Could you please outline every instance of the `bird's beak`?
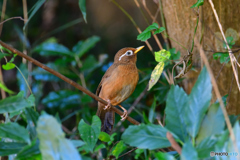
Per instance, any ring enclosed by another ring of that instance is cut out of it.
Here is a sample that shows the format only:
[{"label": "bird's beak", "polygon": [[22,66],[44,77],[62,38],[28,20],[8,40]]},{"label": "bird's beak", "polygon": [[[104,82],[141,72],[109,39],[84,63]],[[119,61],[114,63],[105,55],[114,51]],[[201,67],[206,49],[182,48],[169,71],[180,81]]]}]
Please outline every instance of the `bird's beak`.
[{"label": "bird's beak", "polygon": [[146,46],[141,46],[137,48],[136,49],[134,53],[135,54],[145,47]]}]

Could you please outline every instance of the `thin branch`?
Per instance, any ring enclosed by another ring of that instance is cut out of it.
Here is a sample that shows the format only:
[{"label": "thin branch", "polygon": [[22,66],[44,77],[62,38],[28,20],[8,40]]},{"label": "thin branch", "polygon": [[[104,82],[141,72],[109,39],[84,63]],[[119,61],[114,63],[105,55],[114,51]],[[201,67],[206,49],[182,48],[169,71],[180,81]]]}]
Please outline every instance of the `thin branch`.
[{"label": "thin branch", "polygon": [[238,148],[236,143],[236,139],[234,133],[233,134],[233,129],[230,122],[227,112],[224,106],[224,104],[222,100],[222,98],[219,91],[217,84],[215,79],[211,68],[207,58],[204,52],[202,47],[196,37],[195,38],[195,43],[197,46],[200,52],[200,55],[203,61],[204,62],[210,76],[214,91],[220,104],[221,110],[222,108],[223,113],[226,123],[227,126],[230,134],[230,137],[233,143],[235,151],[238,152]]},{"label": "thin branch", "polygon": [[118,157],[119,158],[124,156],[136,150],[138,148],[135,148],[125,153]]},{"label": "thin branch", "polygon": [[13,19],[19,19],[25,22],[26,21],[28,20],[24,20],[22,17],[18,16],[20,17],[12,17],[5,20],[0,23],[0,25],[1,25],[6,22]]},{"label": "thin branch", "polygon": [[232,53],[233,53],[230,48],[227,41],[223,31],[222,26],[219,20],[219,18],[215,9],[212,0],[209,0],[209,2],[213,11],[217,22],[222,35],[228,50],[230,59],[231,61],[232,66],[234,74],[237,84],[239,90],[240,92],[240,86],[238,76],[236,63],[237,65],[238,63],[235,57]]},{"label": "thin branch", "polygon": [[182,151],[182,149],[179,145],[175,140],[170,132],[167,132],[166,136],[169,141],[171,144],[172,148],[176,150],[180,155]]},{"label": "thin branch", "polygon": [[[0,44],[4,47],[6,48],[15,54],[16,54],[26,59],[36,65],[42,68],[52,74],[58,77],[71,85],[76,88],[80,90],[88,95],[94,99],[105,105],[108,105],[108,102],[105,101],[91,92],[87,89],[83,87],[75,82],[68,78],[56,71],[50,68],[34,59],[13,48],[0,40]],[[111,107],[110,109],[120,115],[121,115],[124,113],[115,107],[111,105]],[[127,120],[133,124],[137,125],[141,123],[138,122],[134,119],[128,116],[127,119]]]},{"label": "thin branch", "polygon": [[[140,29],[134,20],[128,13],[128,12],[121,7],[115,0],[111,0],[125,15],[129,18],[136,28],[140,35],[140,33],[142,33],[141,29]],[[151,52],[153,52],[153,50],[151,46],[148,41],[145,41],[146,44]]]}]

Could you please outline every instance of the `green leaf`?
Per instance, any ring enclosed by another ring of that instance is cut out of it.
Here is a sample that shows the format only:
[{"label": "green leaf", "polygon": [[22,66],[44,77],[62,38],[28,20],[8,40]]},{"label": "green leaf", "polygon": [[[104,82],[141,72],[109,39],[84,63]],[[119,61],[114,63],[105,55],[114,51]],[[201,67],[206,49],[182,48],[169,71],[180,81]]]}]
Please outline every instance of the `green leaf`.
[{"label": "green leaf", "polygon": [[167,153],[162,152],[158,152],[153,155],[158,159],[156,160],[175,160],[174,156],[171,155]]},{"label": "green leaf", "polygon": [[60,108],[75,107],[79,106],[81,97],[80,98],[79,92],[75,91],[65,90],[59,90],[61,91],[51,92],[43,99],[42,100],[42,104],[43,104],[49,108]]},{"label": "green leaf", "polygon": [[164,49],[161,50],[157,52],[153,52],[155,53],[155,60],[158,62],[164,62],[170,58],[171,54],[170,52]]},{"label": "green leaf", "polygon": [[86,13],[86,0],[79,0],[79,6],[81,11],[83,15],[84,20],[87,24]]},{"label": "green leaf", "polygon": [[119,141],[112,151],[112,155],[114,155],[117,159],[120,154],[121,153],[127,148],[125,144],[124,145],[123,141]]},{"label": "green leaf", "polygon": [[31,108],[26,108],[25,110],[26,120],[27,118],[28,127],[27,127],[30,133],[31,139],[35,139],[37,136],[36,128],[37,122],[39,116],[38,112],[35,111]]},{"label": "green leaf", "polygon": [[159,27],[157,23],[153,23],[153,24],[147,27],[142,33],[137,36],[137,40],[145,41],[151,37],[151,31],[157,29],[159,28],[157,27]]},{"label": "green leaf", "polygon": [[181,160],[196,160],[198,159],[198,155],[194,147],[193,147],[191,142],[189,141],[183,145],[181,156]]},{"label": "green leaf", "polygon": [[34,51],[39,53],[40,55],[45,56],[73,56],[73,53],[66,47],[62,45],[55,42],[52,42],[52,39],[48,39],[48,40],[39,45],[34,48]]},{"label": "green leaf", "polygon": [[210,79],[210,77],[207,71],[206,67],[204,67],[201,72],[189,96],[189,102],[186,106],[184,110],[184,117],[186,124],[188,133],[193,137],[191,138],[195,138],[198,132],[202,121],[204,117],[204,115],[207,110],[210,103],[211,98],[212,94],[211,93],[212,89],[212,85]]},{"label": "green leaf", "polygon": [[125,131],[122,136],[122,139],[123,141],[131,146],[137,147],[143,149],[150,149],[150,150],[168,147],[170,146],[170,143],[166,137],[167,130],[159,125],[150,124],[146,125],[145,124],[141,124],[137,126],[129,126]]},{"label": "green leaf", "polygon": [[113,143],[114,139],[114,137],[118,134],[116,133],[112,133],[114,134],[110,135],[110,142],[109,140],[108,145],[111,145]]},{"label": "green leaf", "polygon": [[31,12],[31,13],[28,18],[28,20],[25,24],[23,28],[24,31],[29,22],[39,9],[43,4],[45,1],[46,0],[38,0],[35,4],[30,10],[29,12]]},{"label": "green leaf", "polygon": [[2,65],[2,68],[5,70],[10,70],[14,68],[15,68],[15,64],[13,63],[8,62],[6,65]]},{"label": "green leaf", "polygon": [[0,124],[0,137],[5,138],[9,138],[13,140],[25,142],[30,143],[30,140],[28,132],[25,128],[16,123],[9,122],[11,123]]},{"label": "green leaf", "polygon": [[24,147],[17,155],[16,160],[24,160],[29,159],[31,158],[35,160],[38,158],[35,158],[41,156],[40,154],[39,145],[39,141],[37,140],[33,140],[31,144]]},{"label": "green leaf", "polygon": [[183,141],[185,140],[187,136],[186,125],[184,121],[184,109],[188,101],[188,97],[184,90],[178,86],[172,86],[168,94],[166,102],[166,107],[165,111],[166,117],[166,128],[173,132],[174,133]]},{"label": "green leaf", "polygon": [[101,141],[105,142],[109,142],[111,139],[110,140],[110,135],[104,132],[100,132],[99,137],[98,137]]},{"label": "green leaf", "polygon": [[42,159],[52,160],[59,159],[69,159],[80,160],[81,158],[73,144],[72,144],[70,140],[65,139],[65,136],[61,128],[61,126],[54,117],[46,114],[44,114],[39,117],[39,119],[37,123],[37,132],[40,143],[39,147],[42,155]]},{"label": "green leaf", "polygon": [[[223,115],[222,110],[219,105],[219,103],[215,103],[210,106],[207,114],[204,118],[200,128],[199,131],[198,135],[196,139],[196,142],[199,143],[203,140],[211,136],[211,135],[220,134],[223,130],[225,126],[224,116]],[[216,127],[213,127],[214,126]]]},{"label": "green leaf", "polygon": [[150,123],[153,123],[154,119],[155,115],[154,117],[156,105],[156,99],[154,96],[154,100],[150,109],[148,119]]},{"label": "green leaf", "polygon": [[164,68],[164,62],[159,62],[152,72],[151,77],[149,81],[149,84],[148,91],[156,84],[160,77]]},{"label": "green leaf", "polygon": [[84,41],[80,41],[74,46],[72,50],[73,50],[74,54],[78,56],[80,58],[88,51],[95,46],[95,45],[99,40],[100,42],[100,37],[96,36],[93,36]]},{"label": "green leaf", "polygon": [[213,54],[213,58],[216,59],[220,58],[220,62],[221,64],[224,63],[228,63],[230,61],[229,54],[230,53],[225,52],[227,53],[219,53],[217,52]]},{"label": "green leaf", "polygon": [[204,0],[198,0],[194,5],[189,8],[192,8],[202,6],[204,4]]},{"label": "green leaf", "polygon": [[97,141],[100,133],[101,123],[101,122],[97,115],[93,116],[92,120],[92,124],[91,126],[85,123],[84,120],[82,120],[79,122],[78,129],[81,137],[84,141],[87,144],[84,146],[86,150],[93,152],[93,149],[96,144]]},{"label": "green leaf", "polygon": [[157,29],[156,30],[154,33],[155,34],[161,33],[161,32],[165,31],[165,28],[163,27],[161,27]]},{"label": "green leaf", "polygon": [[5,156],[18,153],[23,147],[27,145],[27,143],[11,142],[0,142],[0,156]]},{"label": "green leaf", "polygon": [[0,88],[4,90],[6,92],[10,94],[14,94],[14,92],[9,89],[3,84],[0,82]]},{"label": "green leaf", "polygon": [[180,59],[181,54],[179,50],[177,53],[175,48],[171,48],[170,50],[169,48],[169,51],[171,54],[170,60],[176,60]]},{"label": "green leaf", "polygon": [[[8,97],[2,100],[0,100],[0,113],[10,112],[10,113],[14,112],[19,111],[27,107],[31,107],[32,106],[30,102],[29,104],[29,101],[24,98],[23,95],[19,94],[15,96]],[[22,93],[24,92],[19,92]]]},{"label": "green leaf", "polygon": [[[238,150],[239,150],[240,146],[240,129],[239,120],[238,123],[237,121],[233,127],[233,132],[235,136],[235,139]],[[227,147],[227,151],[228,153],[233,152],[235,152],[236,155],[236,152],[234,146],[234,145],[231,138],[229,138]],[[239,157],[239,153],[238,151],[238,155]]]},{"label": "green leaf", "polygon": [[151,32],[143,32],[137,36],[137,40],[140,40],[144,42],[145,41],[149,39],[150,37],[151,39]]},{"label": "green leaf", "polygon": [[95,147],[94,152],[96,152],[101,149],[106,148],[106,147],[103,143]]},{"label": "green leaf", "polygon": [[199,143],[196,147],[196,149],[198,153],[198,157],[202,159],[204,158],[208,158],[210,156],[210,152],[215,150],[215,145],[218,140],[217,138],[213,136],[210,136],[206,138]]},{"label": "green leaf", "polygon": [[10,54],[2,53],[1,50],[1,45],[0,47],[0,60],[6,56],[10,56]]},{"label": "green leaf", "polygon": [[[235,43],[234,38],[230,36],[228,37],[226,37],[227,42],[230,48],[232,48],[232,47]],[[227,44],[226,46],[225,42],[223,42],[223,46],[226,50],[227,48]]]}]

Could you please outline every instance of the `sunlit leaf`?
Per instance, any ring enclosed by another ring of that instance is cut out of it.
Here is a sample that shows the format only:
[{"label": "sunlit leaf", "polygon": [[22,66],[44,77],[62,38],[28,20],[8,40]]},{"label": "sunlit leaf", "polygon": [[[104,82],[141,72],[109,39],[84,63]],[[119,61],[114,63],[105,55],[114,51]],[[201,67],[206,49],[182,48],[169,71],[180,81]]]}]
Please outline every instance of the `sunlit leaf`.
[{"label": "sunlit leaf", "polygon": [[149,85],[148,90],[149,90],[156,84],[160,77],[164,68],[164,62],[159,62],[157,66],[156,66],[152,72],[151,77],[151,79],[149,81]]},{"label": "sunlit leaf", "polygon": [[167,153],[161,152],[160,151],[154,154],[157,159],[158,160],[175,160],[174,156],[171,155]]},{"label": "sunlit leaf", "polygon": [[170,52],[164,49],[161,50],[157,52],[155,52],[155,60],[158,62],[164,62],[170,58],[171,54]]},{"label": "sunlit leaf", "polygon": [[165,31],[165,28],[163,27],[161,27],[157,29],[156,30],[154,33],[155,34],[161,33],[161,32]]},{"label": "sunlit leaf", "polygon": [[13,140],[25,142],[30,143],[30,140],[28,132],[25,128],[16,123],[9,122],[11,123],[0,124],[0,137],[5,138],[9,138]]},{"label": "sunlit leaf", "polygon": [[15,64],[13,63],[7,63],[6,65],[2,65],[2,68],[5,70],[10,70],[14,68],[15,68]]},{"label": "sunlit leaf", "polygon": [[112,155],[114,155],[117,159],[119,155],[127,148],[125,144],[124,145],[123,141],[119,141],[121,142],[118,142],[116,146],[114,147],[112,151]]},{"label": "sunlit leaf", "polygon": [[86,0],[79,0],[79,6],[81,11],[83,15],[84,20],[87,24],[86,13]]},{"label": "sunlit leaf", "polygon": [[80,160],[81,158],[78,152],[74,146],[71,142],[71,141],[65,138],[65,135],[61,128],[61,126],[54,117],[46,114],[44,114],[39,117],[39,119],[37,123],[37,132],[40,143],[39,147],[42,155],[42,159],[52,160],[59,159],[69,159]]},{"label": "sunlit leaf", "polygon": [[192,8],[202,6],[204,4],[204,0],[198,0],[194,5],[189,8]]},{"label": "sunlit leaf", "polygon": [[105,142],[109,142],[110,140],[110,135],[104,132],[100,132],[99,137],[98,137],[101,141]]},{"label": "sunlit leaf", "polygon": [[3,84],[0,82],[0,88],[4,90],[6,92],[10,94],[14,94],[14,92],[9,89]]}]

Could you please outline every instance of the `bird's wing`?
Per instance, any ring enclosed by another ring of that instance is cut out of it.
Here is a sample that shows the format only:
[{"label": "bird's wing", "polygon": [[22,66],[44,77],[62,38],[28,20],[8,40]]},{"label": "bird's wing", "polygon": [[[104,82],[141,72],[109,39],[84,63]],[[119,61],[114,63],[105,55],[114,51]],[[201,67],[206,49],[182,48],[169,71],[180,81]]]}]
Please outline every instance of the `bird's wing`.
[{"label": "bird's wing", "polygon": [[113,73],[116,68],[117,70],[118,64],[116,64],[114,63],[113,65],[108,68],[108,70],[107,70],[102,78],[101,82],[100,82],[96,91],[96,95],[99,96],[100,90],[101,92],[102,85],[106,78],[110,77],[112,73]]}]

